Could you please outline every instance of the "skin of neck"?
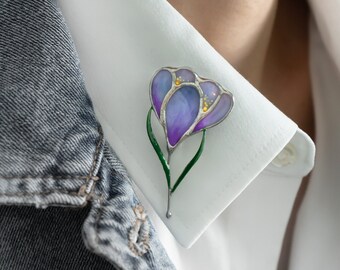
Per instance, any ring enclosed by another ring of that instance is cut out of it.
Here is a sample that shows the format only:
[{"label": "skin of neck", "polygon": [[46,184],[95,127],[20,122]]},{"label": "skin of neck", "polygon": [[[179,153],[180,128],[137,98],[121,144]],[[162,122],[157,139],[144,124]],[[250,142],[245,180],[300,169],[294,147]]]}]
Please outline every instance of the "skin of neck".
[{"label": "skin of neck", "polygon": [[308,6],[304,0],[213,0],[209,1],[203,0],[169,0],[170,4],[182,14],[220,54],[230,63],[265,96],[288,116],[298,124],[300,128],[314,138],[314,119],[312,95],[309,73],[308,52],[308,25],[309,13]]}]

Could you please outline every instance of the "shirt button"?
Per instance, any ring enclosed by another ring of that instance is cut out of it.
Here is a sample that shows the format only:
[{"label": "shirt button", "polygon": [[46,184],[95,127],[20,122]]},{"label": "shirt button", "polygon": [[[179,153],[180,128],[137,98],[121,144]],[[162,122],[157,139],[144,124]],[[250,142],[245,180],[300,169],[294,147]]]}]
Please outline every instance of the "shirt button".
[{"label": "shirt button", "polygon": [[295,162],[296,158],[296,150],[293,144],[289,143],[288,143],[280,153],[276,156],[272,162],[272,164],[276,166],[277,167],[284,167]]}]

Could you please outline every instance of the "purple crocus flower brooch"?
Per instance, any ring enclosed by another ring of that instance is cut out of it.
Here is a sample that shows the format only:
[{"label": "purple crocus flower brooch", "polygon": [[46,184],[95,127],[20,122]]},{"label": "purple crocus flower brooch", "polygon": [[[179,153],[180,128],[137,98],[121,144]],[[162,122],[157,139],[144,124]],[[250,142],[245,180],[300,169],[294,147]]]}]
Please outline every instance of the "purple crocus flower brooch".
[{"label": "purple crocus flower brooch", "polygon": [[[225,89],[219,84],[212,80],[200,77],[194,72],[188,68],[178,68],[164,67],[157,71],[151,81],[150,88],[150,97],[152,105],[147,116],[147,132],[151,143],[162,165],[167,180],[168,192],[168,205],[166,215],[167,219],[171,217],[170,206],[170,198],[187,174],[198,160],[202,153],[205,145],[206,129],[213,127],[220,123],[227,117],[234,105],[234,99],[232,93]],[[171,155],[179,144],[186,138],[202,131],[202,139],[198,150],[194,156],[184,169],[172,187],[171,183],[170,162]],[[167,143],[167,159],[164,155],[153,133],[151,123],[151,114],[153,110],[164,130]]]}]

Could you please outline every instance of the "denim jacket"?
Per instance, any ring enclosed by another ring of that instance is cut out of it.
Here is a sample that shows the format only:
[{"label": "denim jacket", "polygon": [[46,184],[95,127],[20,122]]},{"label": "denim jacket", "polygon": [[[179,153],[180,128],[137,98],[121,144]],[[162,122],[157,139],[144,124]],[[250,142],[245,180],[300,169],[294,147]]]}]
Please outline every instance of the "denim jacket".
[{"label": "denim jacket", "polygon": [[[45,219],[49,210],[55,207],[74,208],[79,209],[87,206],[89,211],[82,226],[82,233],[84,244],[89,251],[106,259],[109,264],[93,258],[93,266],[87,268],[76,261],[86,261],[92,254],[85,252],[83,258],[74,258],[73,264],[68,261],[56,263],[50,269],[146,269],[175,269],[158,238],[154,228],[133,190],[129,176],[114,151],[108,144],[94,113],[90,98],[86,92],[77,54],[71,37],[61,14],[54,0],[0,0],[0,205],[15,205],[15,207],[1,206],[0,214],[2,219],[7,217],[8,225],[1,223],[0,246],[0,269],[46,269],[43,264],[32,266],[35,259],[34,249],[30,250],[32,257],[17,253],[9,247],[16,241],[25,242],[35,241],[29,233],[23,234],[21,238],[15,238],[15,228],[18,223],[23,224],[22,229],[31,221],[28,215],[24,221],[14,211],[29,211],[30,207],[42,208],[40,218]],[[47,257],[54,255],[48,251],[50,243],[42,241],[40,248],[45,249]],[[61,233],[58,239],[66,245],[72,246]],[[56,233],[52,229],[41,232],[40,236]],[[70,219],[77,219],[77,212],[70,212]],[[19,265],[20,257],[25,257],[25,265]],[[64,230],[68,230],[68,223],[61,222]],[[6,228],[12,221],[16,225],[12,228]],[[58,252],[53,259],[58,261]],[[59,233],[62,228],[54,228]],[[30,249],[28,243],[26,249]]]}]

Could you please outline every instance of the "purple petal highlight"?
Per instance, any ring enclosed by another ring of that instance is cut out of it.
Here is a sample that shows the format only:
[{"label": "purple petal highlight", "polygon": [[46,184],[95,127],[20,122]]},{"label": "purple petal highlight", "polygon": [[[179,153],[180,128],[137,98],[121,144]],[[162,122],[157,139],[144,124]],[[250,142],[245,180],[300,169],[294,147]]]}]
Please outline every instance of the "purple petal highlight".
[{"label": "purple petal highlight", "polygon": [[209,107],[213,104],[216,99],[220,94],[220,89],[214,82],[210,81],[207,81],[200,83],[200,86],[203,91],[204,95],[204,100],[209,106]]},{"label": "purple petal highlight", "polygon": [[177,78],[181,77],[180,78],[181,82],[194,82],[195,80],[195,76],[193,72],[187,69],[180,69],[175,72]]},{"label": "purple petal highlight", "polygon": [[183,86],[176,91],[173,95],[168,102],[166,109],[166,125],[168,141],[171,146],[175,146],[191,126],[195,120],[199,112],[200,104],[200,96],[198,90],[193,86]]},{"label": "purple petal highlight", "polygon": [[200,120],[192,132],[196,132],[201,130],[205,128],[208,128],[218,123],[224,119],[228,114],[229,113],[233,103],[232,96],[231,96],[227,94],[222,94],[220,99],[214,109],[202,119]]},{"label": "purple petal highlight", "polygon": [[151,96],[154,108],[159,118],[160,114],[160,111],[164,98],[170,89],[172,85],[172,74],[167,70],[160,70],[155,76],[152,82],[151,87]]}]

